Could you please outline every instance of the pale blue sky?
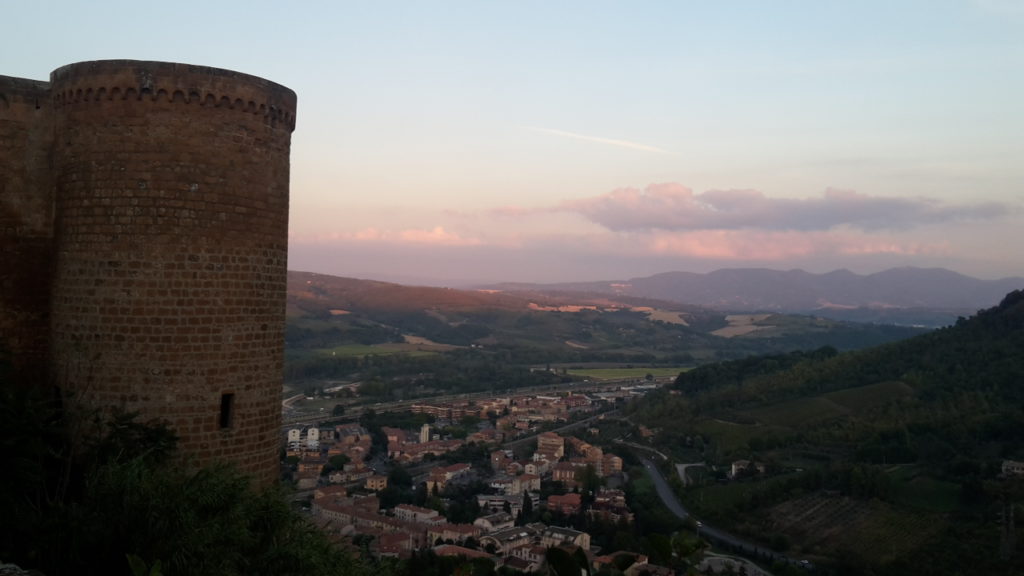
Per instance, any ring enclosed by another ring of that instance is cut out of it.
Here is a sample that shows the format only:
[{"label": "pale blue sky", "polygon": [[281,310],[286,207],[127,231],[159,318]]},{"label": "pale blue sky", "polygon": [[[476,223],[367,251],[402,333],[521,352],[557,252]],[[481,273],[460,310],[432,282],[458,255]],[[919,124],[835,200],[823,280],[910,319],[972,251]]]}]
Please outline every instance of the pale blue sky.
[{"label": "pale blue sky", "polygon": [[1024,0],[840,2],[272,2],[35,2],[3,2],[0,74],[45,79],[52,69],[71,62],[112,58],[178,61],[227,68],[264,77],[295,89],[300,99],[292,156],[291,268],[354,276],[445,281],[615,279],[664,271],[743,266],[870,272],[894,265],[941,266],[984,277],[1024,275],[1024,251],[1019,248],[1024,215]]}]

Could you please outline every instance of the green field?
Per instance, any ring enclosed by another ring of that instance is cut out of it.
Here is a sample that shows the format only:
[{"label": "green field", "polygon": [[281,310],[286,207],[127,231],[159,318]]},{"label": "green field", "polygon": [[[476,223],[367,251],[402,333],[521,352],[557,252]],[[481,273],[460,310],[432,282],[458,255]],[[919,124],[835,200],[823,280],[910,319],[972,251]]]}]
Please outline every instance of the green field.
[{"label": "green field", "polygon": [[763,437],[775,432],[782,434],[788,433],[790,429],[773,426],[757,426],[740,424],[716,419],[705,419],[697,422],[695,426],[697,432],[706,437],[710,437],[719,448],[723,454],[728,454],[737,449],[746,449],[749,441],[756,437]]},{"label": "green field", "polygon": [[750,522],[749,527],[754,533],[776,530],[798,544],[800,554],[833,556],[847,550],[863,557],[875,557],[885,561],[910,555],[945,526],[947,520],[941,515],[928,513],[908,514],[903,513],[890,504],[876,500],[861,500],[839,496],[827,496],[819,491],[786,501],[767,510],[761,519]]},{"label": "green field", "polygon": [[759,492],[774,484],[783,483],[796,474],[783,474],[765,480],[755,481],[731,482],[724,484],[707,484],[688,489],[685,493],[686,505],[702,516],[710,518],[721,518],[725,517]]},{"label": "green field", "polygon": [[886,404],[893,400],[913,395],[913,389],[905,383],[896,381],[888,381],[836,391],[822,396],[852,411],[862,411]]},{"label": "green field", "polygon": [[960,488],[958,484],[936,479],[924,474],[915,466],[905,466],[892,471],[889,476],[892,481],[892,495],[895,502],[918,509],[939,512],[948,512],[957,508],[959,502]]},{"label": "green field", "polygon": [[888,381],[869,385],[837,391],[817,396],[795,399],[739,412],[765,424],[795,428],[820,421],[864,412],[876,407],[882,406],[896,399],[912,395],[914,390],[902,382]]},{"label": "green field", "polygon": [[684,372],[691,369],[688,367],[655,367],[651,368],[571,368],[566,371],[570,374],[585,377],[597,380],[640,379],[644,379],[648,373],[656,378],[671,377],[677,376],[680,372]]},{"label": "green field", "polygon": [[798,427],[813,422],[843,416],[847,413],[845,409],[829,399],[820,396],[816,397],[801,398],[742,412],[752,417],[758,421],[766,424],[789,427]]},{"label": "green field", "polygon": [[438,352],[421,349],[423,346],[413,344],[397,343],[390,343],[386,344],[369,345],[353,344],[348,344],[337,346],[338,347],[316,349],[316,352],[323,355],[348,357],[355,356],[405,354],[412,356],[425,356],[435,354]]}]

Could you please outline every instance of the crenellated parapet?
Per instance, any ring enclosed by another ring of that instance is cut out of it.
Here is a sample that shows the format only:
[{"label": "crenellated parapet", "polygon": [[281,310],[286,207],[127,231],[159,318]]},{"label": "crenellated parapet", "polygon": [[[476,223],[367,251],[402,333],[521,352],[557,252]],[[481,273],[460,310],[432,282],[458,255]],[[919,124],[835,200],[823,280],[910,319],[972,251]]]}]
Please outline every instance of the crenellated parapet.
[{"label": "crenellated parapet", "polygon": [[271,124],[293,131],[295,126],[296,96],[292,90],[261,78],[223,69],[174,63],[121,60],[110,60],[77,63],[59,68],[51,74],[52,96],[54,107],[61,107],[75,104],[126,101],[178,103],[242,112],[264,118]]}]

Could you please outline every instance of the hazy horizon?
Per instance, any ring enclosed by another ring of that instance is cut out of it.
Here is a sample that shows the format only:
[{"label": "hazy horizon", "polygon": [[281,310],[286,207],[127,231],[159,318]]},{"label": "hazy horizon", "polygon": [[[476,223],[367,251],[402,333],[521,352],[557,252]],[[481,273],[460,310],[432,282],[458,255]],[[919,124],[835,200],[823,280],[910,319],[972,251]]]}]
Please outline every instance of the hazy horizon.
[{"label": "hazy horizon", "polygon": [[136,4],[111,1],[85,4],[68,0],[11,4],[5,15],[9,24],[0,56],[0,74],[45,80],[52,69],[82,60],[123,59],[176,61],[226,68],[267,78],[297,91],[298,111],[291,158],[290,268],[351,277],[405,277],[447,282],[549,282],[629,278],[676,270],[700,272],[734,267],[797,268],[818,273],[844,268],[863,274],[898,266],[942,267],[982,279],[1024,276],[1024,251],[1018,247],[1024,222],[1024,117],[1018,107],[1024,96],[1024,1],[984,0],[786,4],[661,2],[617,3],[332,3],[290,7],[258,2]]},{"label": "hazy horizon", "polygon": [[[361,280],[385,282],[411,286],[446,287],[457,289],[473,289],[485,286],[501,284],[546,284],[583,283],[613,281],[623,281],[676,272],[704,274],[725,270],[750,269],[764,269],[778,271],[802,271],[811,274],[820,275],[845,270],[862,277],[904,267],[898,266],[863,272],[846,268],[837,268],[825,270],[809,270],[797,267],[791,268],[760,266],[735,266],[715,268],[706,270],[686,270],[682,269],[664,270],[647,274],[636,274],[601,277],[590,277],[566,280],[493,279],[462,277],[420,276],[404,274],[400,272],[352,273],[332,272],[320,269],[306,269],[289,265],[289,272],[310,273]],[[942,267],[939,268],[983,281],[995,281],[1011,279],[1022,279],[1024,276],[1014,275],[991,277],[977,276]],[[926,269],[937,267],[923,267],[907,266],[911,268]]]}]

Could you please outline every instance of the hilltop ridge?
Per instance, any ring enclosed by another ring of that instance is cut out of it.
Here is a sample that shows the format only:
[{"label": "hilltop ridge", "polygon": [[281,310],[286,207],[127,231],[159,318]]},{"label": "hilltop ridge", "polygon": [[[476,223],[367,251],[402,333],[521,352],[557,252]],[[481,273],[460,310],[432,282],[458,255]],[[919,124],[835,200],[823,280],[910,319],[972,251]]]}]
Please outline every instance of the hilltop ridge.
[{"label": "hilltop ridge", "polygon": [[689,272],[667,272],[646,277],[610,281],[548,284],[507,283],[489,286],[513,292],[520,290],[552,292],[577,292],[653,298],[722,310],[747,311],[768,311],[788,313],[811,313],[828,318],[857,321],[938,326],[950,323],[957,317],[994,304],[1006,293],[1024,286],[1024,278],[1014,277],[995,280],[982,280],[941,268],[901,267],[861,276],[843,268],[819,275],[800,270],[774,270],[762,268],[721,269],[704,274]]}]

